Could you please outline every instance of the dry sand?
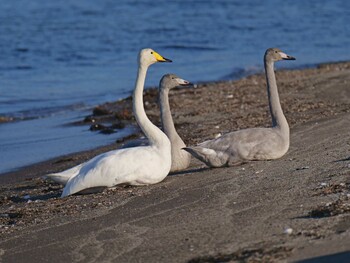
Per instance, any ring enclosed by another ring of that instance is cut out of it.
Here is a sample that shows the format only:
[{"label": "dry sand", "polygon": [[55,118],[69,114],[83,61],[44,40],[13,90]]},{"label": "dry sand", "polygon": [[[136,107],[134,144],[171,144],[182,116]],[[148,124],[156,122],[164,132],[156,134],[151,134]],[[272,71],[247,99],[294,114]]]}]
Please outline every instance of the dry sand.
[{"label": "dry sand", "polygon": [[[291,262],[301,260],[305,262],[350,262],[350,63],[325,64],[313,69],[278,71],[277,78],[282,106],[291,127],[291,144],[289,152],[282,159],[271,161],[250,162],[237,167],[209,169],[195,159],[187,171],[168,176],[162,183],[145,187],[134,187],[122,186],[91,195],[80,195],[59,199],[62,187],[38,178],[46,173],[65,169],[92,157],[97,154],[120,146],[123,142],[94,150],[62,157],[25,168],[19,171],[1,175],[0,214],[0,262],[7,262]],[[244,128],[270,125],[264,75],[255,75],[237,81],[201,84],[195,89],[175,90],[170,97],[175,123],[180,134],[189,145],[214,137],[216,134]],[[84,123],[104,121],[126,125],[134,123],[130,113],[130,98],[116,103],[103,105],[94,111],[97,116],[90,116]],[[156,91],[151,89],[145,93],[146,109],[152,120],[159,123],[159,116],[156,104]]]}]

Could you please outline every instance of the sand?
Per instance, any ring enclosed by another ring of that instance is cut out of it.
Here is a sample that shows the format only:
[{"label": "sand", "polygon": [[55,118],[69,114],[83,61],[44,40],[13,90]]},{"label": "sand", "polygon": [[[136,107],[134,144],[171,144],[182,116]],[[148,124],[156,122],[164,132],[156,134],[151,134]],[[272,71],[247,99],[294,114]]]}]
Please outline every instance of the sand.
[{"label": "sand", "polygon": [[[1,187],[0,202],[0,261],[5,262],[290,262],[298,261],[305,262],[349,262],[350,256],[350,62],[320,65],[316,68],[278,71],[277,78],[282,106],[291,127],[291,145],[287,154],[279,160],[251,162],[235,167],[210,169],[198,161],[192,160],[191,168],[180,173],[169,175],[162,183],[144,187],[121,186],[92,195],[79,195],[61,199],[62,186],[42,180],[39,176],[70,167],[104,151],[120,147],[125,141],[93,150],[61,157],[0,176]],[[181,89],[173,91],[170,98],[174,119],[179,133],[190,145],[229,131],[251,127],[266,127],[270,126],[264,75],[255,75],[236,81],[199,84],[193,89]],[[91,120],[118,123],[122,121],[123,125],[135,125],[130,113],[130,98],[115,103],[102,105],[81,125],[90,125]],[[145,93],[146,110],[153,122],[159,123],[159,115],[156,103],[156,90],[152,89]]]}]

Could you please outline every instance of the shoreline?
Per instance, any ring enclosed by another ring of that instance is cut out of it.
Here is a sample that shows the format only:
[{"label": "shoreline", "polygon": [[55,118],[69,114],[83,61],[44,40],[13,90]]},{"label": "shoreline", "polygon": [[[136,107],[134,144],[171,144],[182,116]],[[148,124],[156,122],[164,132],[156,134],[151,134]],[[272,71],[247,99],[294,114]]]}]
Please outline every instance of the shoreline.
[{"label": "shoreline", "polygon": [[[92,195],[78,195],[63,199],[59,198],[62,187],[39,178],[47,173],[66,169],[98,154],[118,147],[132,138],[110,145],[92,150],[60,157],[27,167],[15,172],[0,175],[1,190],[0,199],[1,228],[0,260],[27,259],[34,263],[38,258],[62,259],[63,253],[66,261],[73,261],[83,257],[98,261],[130,261],[161,262],[167,259],[171,262],[217,262],[224,257],[238,260],[245,255],[252,260],[263,260],[271,262],[298,260],[347,251],[350,244],[350,180],[350,154],[349,150],[350,134],[350,62],[321,64],[316,68],[297,70],[280,70],[276,72],[281,104],[291,129],[291,145],[287,154],[278,160],[251,162],[236,167],[209,169],[193,158],[190,169],[169,176],[159,184],[143,187],[120,186]],[[251,127],[269,127],[271,122],[268,110],[265,76],[259,73],[237,80],[198,84],[195,89],[177,89],[170,93],[170,105],[178,132],[188,146],[211,138],[220,133]],[[116,114],[132,124],[133,119],[130,115],[131,99],[127,98],[118,102],[99,105],[101,112],[109,113],[98,115],[112,125]],[[159,125],[159,112],[156,101],[156,89],[146,89],[144,99],[146,111],[152,122]],[[72,249],[67,253],[67,245]]]},{"label": "shoreline", "polygon": [[[98,132],[110,135],[127,126],[130,126],[137,131],[123,138],[116,140],[116,144],[103,145],[89,150],[78,151],[67,155],[58,156],[54,158],[24,166],[17,169],[0,174],[0,183],[5,182],[4,177],[8,178],[14,174],[23,174],[22,170],[25,170],[33,166],[36,167],[49,162],[53,163],[63,159],[71,158],[80,154],[86,154],[91,151],[97,154],[119,147],[126,143],[131,139],[136,139],[142,135],[134,119],[132,111],[132,94],[126,97],[112,102],[106,102],[90,108],[92,113],[81,120],[73,123],[67,123],[63,125],[90,126],[91,132]],[[145,105],[146,112],[148,109],[150,113],[149,117],[153,123],[160,126],[159,114],[157,112],[158,108],[156,99],[158,88],[156,87],[147,87],[145,91],[144,101],[150,105]],[[198,82],[195,86],[199,88],[210,86],[221,86],[227,83],[231,86],[234,86],[236,82],[240,85],[240,83],[247,79],[252,79],[259,78],[261,83],[261,75],[264,79],[264,73],[262,72],[231,80],[222,80],[207,82]],[[276,72],[286,72],[314,70],[325,68],[333,68],[338,66],[336,65],[348,65],[350,61],[340,61],[338,62],[323,63],[312,65],[305,65],[301,67],[288,69],[282,68]],[[10,117],[0,116],[0,126],[3,118],[10,118],[9,122],[16,121]],[[173,91],[169,98],[174,97],[176,100],[176,93],[179,91]],[[235,130],[241,127],[234,127],[230,130],[229,128],[226,132]],[[242,128],[245,128],[251,127],[247,125]],[[199,143],[200,139],[194,142]],[[263,80],[261,85],[265,85]],[[214,138],[212,137],[207,137],[206,139]],[[55,170],[49,172],[56,172],[56,168]],[[195,93],[196,92],[190,92],[190,94]],[[177,120],[175,116],[173,120]],[[269,126],[269,124],[264,125]]]},{"label": "shoreline", "polygon": [[[200,81],[195,81],[196,85],[213,84],[223,82],[227,82],[236,81],[256,75],[264,74],[264,69],[262,64],[258,70],[253,70],[253,72],[244,72],[238,75],[233,72],[227,74],[220,78],[216,80]],[[312,64],[304,64],[299,66],[281,67],[278,68],[277,71],[303,70],[319,68],[325,66],[340,64],[347,64],[350,60],[341,60],[339,61],[334,61],[324,62]],[[10,114],[0,114],[0,125],[2,124],[32,120],[38,119],[42,117],[27,117],[19,118],[21,117],[16,117]],[[106,102],[89,107],[93,110],[98,107],[106,104],[115,103],[115,101],[106,101]],[[129,95],[116,100],[121,101],[129,99],[132,95]],[[158,89],[154,86],[149,86],[144,88],[146,92],[149,89]],[[237,77],[229,78],[226,76],[232,76],[234,75]],[[242,71],[246,71],[243,68]],[[129,92],[132,94],[132,90]]]}]

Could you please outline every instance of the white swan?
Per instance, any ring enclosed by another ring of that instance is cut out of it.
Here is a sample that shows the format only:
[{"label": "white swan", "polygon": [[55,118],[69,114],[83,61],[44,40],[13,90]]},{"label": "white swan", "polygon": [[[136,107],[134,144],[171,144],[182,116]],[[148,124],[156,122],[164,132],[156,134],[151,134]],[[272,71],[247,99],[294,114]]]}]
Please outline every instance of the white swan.
[{"label": "white swan", "polygon": [[287,55],[277,48],[270,48],[265,52],[264,60],[267,83],[267,90],[272,121],[272,128],[256,128],[241,130],[225,134],[219,138],[203,142],[197,146],[183,148],[195,157],[206,164],[211,167],[218,167],[236,165],[248,160],[261,160],[276,159],[281,157],[288,151],[289,145],[289,127],[281,107],[276,82],[274,70],[274,62],[281,60],[295,60],[295,58]]},{"label": "white swan", "polygon": [[157,62],[172,62],[151,49],[142,49],[139,55],[139,63],[138,74],[133,95],[133,109],[137,123],[140,127],[149,141],[149,146],[144,146],[115,150],[99,155],[84,163],[63,172],[54,174],[47,175],[47,177],[63,184],[67,181],[62,193],[62,197],[68,196],[86,189],[100,187],[112,187],[119,184],[142,185],[154,184],[160,182],[166,177],[170,170],[171,164],[171,147],[170,142],[167,136],[147,118],[143,105],[143,91],[147,70],[149,66]]},{"label": "white swan", "polygon": [[182,150],[186,145],[178,134],[175,128],[172,117],[169,104],[169,91],[174,88],[180,86],[188,86],[192,85],[189,81],[184,80],[173,74],[166,74],[161,78],[159,86],[159,103],[161,114],[162,128],[164,132],[168,137],[171,143],[171,153],[172,159],[171,172],[181,171],[187,168],[190,164],[191,159],[191,155],[187,152]]},{"label": "white swan", "polygon": [[[176,131],[170,109],[169,102],[169,91],[174,88],[180,86],[192,86],[193,84],[188,81],[184,80],[180,78],[174,74],[167,74],[162,77],[159,86],[159,103],[161,115],[162,128],[164,132],[168,137],[171,143],[171,155],[172,163],[171,167],[170,172],[174,172],[183,170],[187,168],[190,164],[191,159],[191,155],[187,152],[182,150],[186,145]],[[59,184],[65,185],[71,177],[77,174],[83,164],[79,165],[65,171],[58,173],[54,173],[44,176],[44,178],[48,178]],[[123,145],[122,148],[128,148],[142,146],[147,146],[150,144],[146,138],[144,139],[134,140]]]}]

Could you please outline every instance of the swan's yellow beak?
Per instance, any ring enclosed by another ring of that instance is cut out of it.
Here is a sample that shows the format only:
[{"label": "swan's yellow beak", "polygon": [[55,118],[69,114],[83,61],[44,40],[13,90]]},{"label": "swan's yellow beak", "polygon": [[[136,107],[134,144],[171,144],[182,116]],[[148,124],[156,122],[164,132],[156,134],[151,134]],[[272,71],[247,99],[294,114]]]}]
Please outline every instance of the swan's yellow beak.
[{"label": "swan's yellow beak", "polygon": [[172,62],[172,60],[165,58],[158,53],[154,51],[153,50],[153,54],[155,58],[158,62]]}]

